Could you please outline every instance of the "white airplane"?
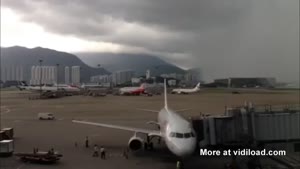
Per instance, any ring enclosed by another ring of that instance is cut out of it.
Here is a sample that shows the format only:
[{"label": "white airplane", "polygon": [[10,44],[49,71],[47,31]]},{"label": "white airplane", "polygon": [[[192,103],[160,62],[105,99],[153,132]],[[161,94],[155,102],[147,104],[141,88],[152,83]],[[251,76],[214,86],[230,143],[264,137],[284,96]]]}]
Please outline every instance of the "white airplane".
[{"label": "white airplane", "polygon": [[84,89],[89,88],[100,88],[104,86],[100,84],[82,84],[80,87]]},{"label": "white airplane", "polygon": [[58,86],[57,85],[52,86],[57,88],[57,86],[59,90],[65,91],[68,92],[79,92],[80,90],[80,88],[75,85],[70,85],[62,84],[58,84]]},{"label": "white airplane", "polygon": [[[195,152],[196,144],[196,135],[191,123],[180,115],[175,112],[168,107],[167,100],[167,95],[166,82],[165,80],[164,89],[164,99],[165,103],[164,107],[160,111],[150,110],[143,110],[158,113],[158,122],[151,121],[147,123],[157,125],[159,130],[153,130],[137,128],[116,125],[100,123],[91,122],[74,120],[71,122],[103,127],[117,129],[122,130],[131,131],[135,133],[129,140],[128,145],[130,149],[134,151],[142,149],[144,144],[144,148],[151,147],[154,145],[150,142],[153,137],[158,137],[164,139],[167,147],[172,153],[180,157],[184,157],[190,155]],[[147,139],[145,142],[141,137],[137,136],[137,133],[141,133],[147,135]]]},{"label": "white airplane", "polygon": [[21,90],[37,91],[52,92],[56,91],[60,90],[58,91],[74,92],[78,92],[81,90],[78,87],[69,85],[59,85],[55,84],[54,86],[46,86],[46,85],[39,87],[41,86],[24,86],[23,84],[17,87]]},{"label": "white airplane", "polygon": [[21,90],[38,91],[57,91],[57,88],[56,87],[48,86],[24,86],[22,85],[17,87]]},{"label": "white airplane", "polygon": [[196,86],[195,88],[189,89],[183,89],[179,88],[177,89],[173,89],[171,93],[174,94],[184,94],[195,93],[199,91],[200,91],[200,81]]},{"label": "white airplane", "polygon": [[145,93],[145,85],[143,84],[142,83],[140,87],[123,87],[119,89],[119,93],[122,95],[139,95]]}]

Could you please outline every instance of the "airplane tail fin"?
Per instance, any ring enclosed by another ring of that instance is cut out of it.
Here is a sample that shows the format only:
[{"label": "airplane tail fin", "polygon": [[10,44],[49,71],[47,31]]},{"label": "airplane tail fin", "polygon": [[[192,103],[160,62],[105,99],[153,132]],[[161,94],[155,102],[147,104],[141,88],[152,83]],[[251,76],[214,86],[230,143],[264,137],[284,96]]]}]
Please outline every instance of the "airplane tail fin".
[{"label": "airplane tail fin", "polygon": [[19,82],[19,86],[28,86],[26,82],[21,82],[23,81]]},{"label": "airplane tail fin", "polygon": [[141,89],[145,89],[145,83],[142,83],[140,86]]},{"label": "airplane tail fin", "polygon": [[19,82],[18,86],[16,87],[21,91],[25,88],[25,84],[23,82]]},{"label": "airplane tail fin", "polygon": [[164,106],[166,110],[168,108],[167,99],[167,87],[166,82],[167,82],[165,78],[164,81]]},{"label": "airplane tail fin", "polygon": [[201,83],[199,82],[196,86],[195,88],[197,89],[201,89],[200,88]]}]

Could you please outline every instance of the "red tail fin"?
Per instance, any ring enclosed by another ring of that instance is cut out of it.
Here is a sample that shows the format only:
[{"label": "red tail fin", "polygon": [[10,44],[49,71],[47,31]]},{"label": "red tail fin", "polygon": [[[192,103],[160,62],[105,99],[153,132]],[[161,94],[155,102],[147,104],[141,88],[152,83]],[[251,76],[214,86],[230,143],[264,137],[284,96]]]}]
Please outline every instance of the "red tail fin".
[{"label": "red tail fin", "polygon": [[141,84],[140,89],[145,89],[145,84],[143,84],[145,83]]}]

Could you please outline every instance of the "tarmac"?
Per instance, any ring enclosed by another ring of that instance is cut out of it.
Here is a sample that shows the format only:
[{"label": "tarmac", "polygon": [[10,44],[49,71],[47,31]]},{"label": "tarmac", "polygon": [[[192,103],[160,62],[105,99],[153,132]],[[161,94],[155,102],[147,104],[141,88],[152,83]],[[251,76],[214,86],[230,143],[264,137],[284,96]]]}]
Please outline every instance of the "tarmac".
[{"label": "tarmac", "polygon": [[[127,148],[128,140],[134,134],[130,132],[72,123],[71,119],[83,120],[136,127],[147,128],[155,127],[146,124],[147,121],[156,120],[156,113],[146,112],[135,109],[140,108],[158,110],[163,107],[163,95],[150,97],[142,96],[115,96],[109,95],[105,97],[75,96],[44,100],[28,100],[29,93],[17,91],[1,91],[1,127],[13,127],[15,134],[15,152],[32,152],[34,147],[46,151],[53,148],[64,155],[58,163],[51,165],[45,165],[26,163],[20,161],[14,157],[4,158],[0,158],[0,169],[36,169],[45,168],[74,169],[94,169],[98,168],[113,169],[119,169],[123,168],[134,169],[172,169],[176,167],[177,158],[168,151],[163,144],[159,145],[155,144],[155,151],[144,151],[133,153],[129,153],[129,158],[125,159],[122,155],[123,151]],[[299,104],[299,91],[274,91],[262,90],[244,91],[239,94],[233,94],[229,91],[215,90],[210,90],[191,95],[169,95],[169,105],[173,110],[189,108],[192,109],[181,114],[186,117],[197,116],[201,113],[212,114],[216,115],[224,113],[225,106],[240,105],[244,104],[244,101],[250,101],[254,104],[260,105],[267,104],[271,105],[290,104]],[[195,156],[184,160],[184,168],[194,169],[198,168],[213,169],[224,168],[224,165],[230,161],[230,158],[221,157],[217,158]],[[92,157],[94,143],[107,149],[107,160],[101,160],[100,157]],[[57,119],[52,121],[38,120],[36,115],[41,112],[49,112],[54,114]],[[85,148],[84,145],[86,136],[89,136],[90,148]]]}]

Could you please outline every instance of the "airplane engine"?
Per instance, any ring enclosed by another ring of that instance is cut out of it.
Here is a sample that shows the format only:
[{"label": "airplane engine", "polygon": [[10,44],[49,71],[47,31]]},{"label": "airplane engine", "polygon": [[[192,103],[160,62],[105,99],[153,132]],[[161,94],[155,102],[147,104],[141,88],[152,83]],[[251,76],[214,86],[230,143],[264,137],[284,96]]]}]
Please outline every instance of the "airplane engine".
[{"label": "airplane engine", "polygon": [[132,137],[131,137],[128,143],[129,148],[134,151],[136,151],[142,149],[144,142],[144,140],[143,139],[139,137],[134,136]]}]

